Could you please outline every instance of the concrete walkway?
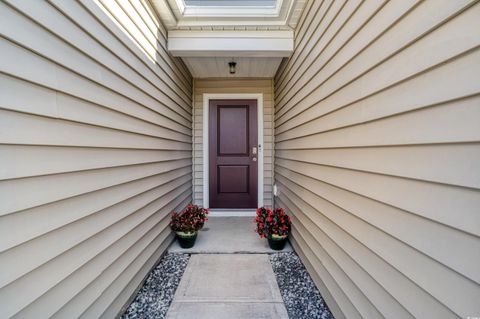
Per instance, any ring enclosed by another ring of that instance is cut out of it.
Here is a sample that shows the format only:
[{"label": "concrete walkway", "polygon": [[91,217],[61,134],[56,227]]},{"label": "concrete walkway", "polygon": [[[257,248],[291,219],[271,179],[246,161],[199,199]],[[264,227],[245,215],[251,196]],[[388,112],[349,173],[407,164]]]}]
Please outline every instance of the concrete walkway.
[{"label": "concrete walkway", "polygon": [[[288,315],[281,296],[267,253],[271,252],[265,239],[260,239],[254,232],[253,218],[237,217],[216,217],[210,219],[205,230],[200,233],[193,249],[181,249],[176,243],[170,247],[169,252],[194,253],[191,257],[166,317],[170,319],[204,319],[228,318],[233,319],[270,318],[287,319]],[[291,251],[291,247],[287,246],[286,250]]]}]

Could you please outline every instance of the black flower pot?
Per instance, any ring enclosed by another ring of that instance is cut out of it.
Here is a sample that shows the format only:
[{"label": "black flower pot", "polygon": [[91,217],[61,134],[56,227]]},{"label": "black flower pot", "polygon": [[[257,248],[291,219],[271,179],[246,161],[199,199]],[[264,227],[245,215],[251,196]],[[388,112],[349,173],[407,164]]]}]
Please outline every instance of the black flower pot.
[{"label": "black flower pot", "polygon": [[287,236],[270,236],[268,237],[268,241],[269,247],[273,250],[283,250],[286,244],[287,240]]},{"label": "black flower pot", "polygon": [[178,239],[181,248],[190,248],[194,246],[197,237],[197,233],[192,233],[176,232],[176,236]]}]

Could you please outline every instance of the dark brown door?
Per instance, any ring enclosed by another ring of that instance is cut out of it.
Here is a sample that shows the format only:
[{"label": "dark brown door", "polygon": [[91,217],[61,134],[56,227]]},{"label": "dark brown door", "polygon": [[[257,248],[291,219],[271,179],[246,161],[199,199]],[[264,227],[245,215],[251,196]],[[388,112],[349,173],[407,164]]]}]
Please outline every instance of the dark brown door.
[{"label": "dark brown door", "polygon": [[210,100],[209,111],[209,196],[210,208],[256,208],[257,204],[257,128],[257,100]]}]

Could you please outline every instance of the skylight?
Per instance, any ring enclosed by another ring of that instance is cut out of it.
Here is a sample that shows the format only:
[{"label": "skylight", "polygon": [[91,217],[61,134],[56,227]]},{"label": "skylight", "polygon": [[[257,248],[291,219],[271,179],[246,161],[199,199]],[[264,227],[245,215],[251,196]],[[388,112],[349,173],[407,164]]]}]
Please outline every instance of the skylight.
[{"label": "skylight", "polygon": [[[280,13],[284,0],[175,0],[180,13],[184,17],[278,17]],[[286,0],[289,2],[294,0]]]},{"label": "skylight", "polygon": [[305,4],[308,0],[150,0],[166,27],[170,30],[174,29],[191,30],[232,30],[232,28],[236,30],[272,30],[290,30],[295,28],[301,13]]},{"label": "skylight", "polygon": [[212,7],[264,7],[275,8],[277,4],[277,0],[184,0],[185,5],[188,6]]}]

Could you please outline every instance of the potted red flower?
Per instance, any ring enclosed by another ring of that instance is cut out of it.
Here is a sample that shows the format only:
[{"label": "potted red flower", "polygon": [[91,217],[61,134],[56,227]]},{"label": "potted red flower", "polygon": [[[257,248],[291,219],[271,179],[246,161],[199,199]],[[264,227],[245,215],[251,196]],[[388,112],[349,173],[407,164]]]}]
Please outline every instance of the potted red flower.
[{"label": "potted red flower", "polygon": [[197,236],[197,232],[203,227],[205,222],[208,220],[207,216],[208,210],[192,204],[190,204],[180,213],[173,212],[171,218],[170,226],[172,230],[176,232],[176,236],[182,248],[190,248],[194,246]]},{"label": "potted red flower", "polygon": [[257,209],[256,217],[253,222],[257,224],[256,231],[262,239],[267,237],[270,248],[274,250],[282,250],[285,245],[290,231],[291,225],[291,220],[289,216],[285,212],[283,208],[277,208],[272,211],[271,209],[263,207]]}]

